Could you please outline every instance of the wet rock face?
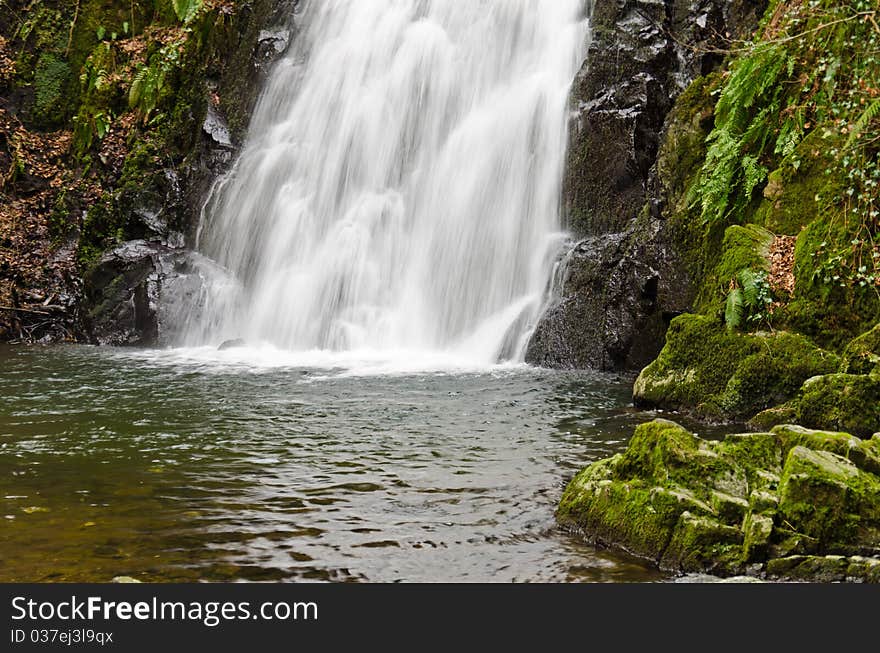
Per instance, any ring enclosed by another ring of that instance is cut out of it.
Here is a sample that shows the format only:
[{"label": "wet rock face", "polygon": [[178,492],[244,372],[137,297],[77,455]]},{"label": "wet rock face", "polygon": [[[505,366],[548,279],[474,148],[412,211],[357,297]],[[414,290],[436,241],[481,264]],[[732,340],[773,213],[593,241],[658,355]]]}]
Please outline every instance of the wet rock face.
[{"label": "wet rock face", "polygon": [[845,433],[816,431],[793,426],[777,426],[771,432],[729,436],[723,441],[702,440],[673,422],[659,420],[638,426],[626,452],[589,465],[568,484],[557,511],[558,522],[583,534],[590,541],[621,548],[649,559],[662,568],[676,572],[805,579],[814,581],[849,580],[880,582],[880,443],[880,439],[862,440]]},{"label": "wet rock face", "polygon": [[[669,320],[676,314],[669,309],[680,311],[687,307],[686,285],[670,283],[677,278],[676,271],[663,265],[663,261],[636,247],[631,247],[633,233],[591,237],[583,240],[571,251],[566,262],[563,282],[568,292],[549,308],[531,340],[526,357],[529,363],[546,367],[557,368],[618,370],[644,367],[656,357]],[[664,304],[666,311],[657,309],[660,301]]]},{"label": "wet rock face", "polygon": [[112,251],[105,253],[87,277],[87,320],[93,340],[102,345],[150,345],[155,343],[158,333],[156,318],[159,281],[156,269],[158,258],[167,248],[159,244],[141,240],[124,243]]},{"label": "wet rock face", "polygon": [[198,320],[204,307],[204,285],[222,273],[221,269],[197,253],[183,248],[171,247],[158,241],[136,240],[123,243],[113,250],[104,254],[87,279],[89,291],[86,298],[87,324],[92,340],[98,344],[120,346],[149,346],[174,344],[183,335],[179,332],[180,322],[172,312],[185,309],[192,320]]},{"label": "wet rock face", "polygon": [[572,87],[570,103],[573,112],[564,185],[565,212],[571,228],[578,235],[592,235],[623,230],[649,200],[649,176],[656,157],[664,121],[676,98],[692,80],[713,70],[721,63],[722,56],[711,51],[725,46],[725,34],[733,38],[750,33],[767,3],[762,1],[694,0],[596,0],[591,17],[594,37],[585,62]]},{"label": "wet rock face", "polygon": [[[127,241],[105,254],[85,278],[85,321],[92,340],[100,344],[148,346],[175,342],[175,317],[168,311],[184,309],[192,320],[198,312],[206,265],[199,255],[185,248],[197,226],[203,203],[216,179],[228,171],[234,160],[263,81],[274,63],[286,52],[295,34],[294,16],[297,0],[265,0],[243,11],[240,21],[241,32],[229,53],[229,65],[218,79],[197,78],[204,85],[206,96],[203,115],[193,115],[193,130],[198,136],[179,164],[157,169],[147,166],[142,175],[120,191],[118,203],[124,210],[124,231]],[[163,295],[173,298],[173,302],[159,301]]]},{"label": "wet rock face", "polygon": [[[665,224],[665,180],[657,177],[657,157],[667,128],[666,119],[678,95],[697,77],[717,69],[722,57],[711,50],[725,46],[725,39],[751,34],[768,2],[761,0],[595,0],[592,13],[593,38],[586,60],[573,85],[570,100],[571,117],[563,190],[563,210],[567,226],[580,241],[569,259],[569,270],[553,308],[543,318],[529,347],[528,362],[561,368],[638,369],[659,353],[669,318],[688,309],[694,295]],[[646,301],[646,291],[653,284],[658,288],[654,300]],[[596,238],[620,233],[624,245],[612,238]],[[605,274],[610,287],[604,287],[601,274]]]}]

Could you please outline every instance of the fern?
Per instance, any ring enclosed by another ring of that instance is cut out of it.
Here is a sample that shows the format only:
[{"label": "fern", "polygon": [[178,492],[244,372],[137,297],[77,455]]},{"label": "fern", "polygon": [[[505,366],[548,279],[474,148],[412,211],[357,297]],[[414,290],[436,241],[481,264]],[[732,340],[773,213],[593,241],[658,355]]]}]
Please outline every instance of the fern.
[{"label": "fern", "polygon": [[144,86],[146,78],[149,73],[149,67],[143,67],[136,73],[129,91],[129,105],[132,109],[138,106],[143,95]]},{"label": "fern", "polygon": [[165,46],[151,57],[148,64],[139,68],[134,77],[129,92],[129,107],[137,110],[143,123],[147,123],[152,113],[158,108],[164,97],[168,95],[168,85],[169,76],[181,63],[180,42],[172,42]]},{"label": "fern", "polygon": [[760,322],[767,318],[766,310],[773,300],[766,272],[756,271],[747,268],[738,272],[732,283],[732,288],[727,297],[725,306],[724,319],[728,329],[732,330],[742,327],[745,322],[756,323]]},{"label": "fern", "polygon": [[728,330],[733,330],[739,328],[743,322],[745,314],[745,305],[742,290],[738,288],[734,288],[728,295],[726,303],[724,317]]},{"label": "fern", "polygon": [[880,98],[877,98],[867,106],[861,115],[852,126],[849,137],[844,148],[849,149],[858,141],[862,134],[871,122],[880,115]]},{"label": "fern", "polygon": [[749,269],[744,269],[738,273],[737,278],[742,288],[743,300],[745,305],[750,309],[757,307],[759,299],[759,285],[764,275],[757,273]]},{"label": "fern", "polygon": [[[777,44],[765,44],[755,48],[751,54],[739,60],[731,73],[716,107],[715,127],[707,139],[709,147],[698,185],[703,223],[711,225],[724,220],[732,213],[740,213],[750,203],[753,192],[766,180],[767,170],[760,162],[771,138],[775,133],[781,106],[782,85],[779,78],[790,77],[794,72],[795,61],[785,49]],[[790,127],[784,134],[786,148],[795,146],[802,131]],[[736,198],[731,207],[731,197]],[[780,147],[778,138],[775,146]]]},{"label": "fern", "polygon": [[203,0],[172,0],[172,5],[178,20],[185,24],[191,21],[202,7],[203,3]]}]

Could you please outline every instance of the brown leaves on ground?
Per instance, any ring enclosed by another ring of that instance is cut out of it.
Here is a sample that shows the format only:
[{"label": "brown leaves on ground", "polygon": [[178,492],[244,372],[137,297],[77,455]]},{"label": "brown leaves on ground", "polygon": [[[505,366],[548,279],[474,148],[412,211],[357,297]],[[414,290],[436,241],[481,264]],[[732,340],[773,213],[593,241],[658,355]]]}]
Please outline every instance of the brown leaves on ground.
[{"label": "brown leaves on ground", "polygon": [[76,241],[84,212],[101,199],[105,188],[112,187],[119,176],[129,151],[128,139],[136,124],[136,113],[128,112],[113,121],[105,137],[100,141],[96,159],[86,175],[74,162],[71,151],[72,135],[70,129],[51,132],[30,131],[13,115],[0,106],[0,340],[34,341],[48,335],[55,339],[73,339],[76,322],[74,311],[79,298],[80,284],[76,259]]},{"label": "brown leaves on ground", "polygon": [[[101,187],[96,178],[83,178],[70,165],[72,134],[68,129],[51,132],[30,131],[12,114],[0,107],[0,340],[37,340],[48,334],[55,338],[73,338],[74,317],[71,312],[78,298],[79,284],[76,266],[75,236],[80,215],[67,215],[68,200],[75,206],[87,206],[101,195]],[[53,215],[70,237],[66,243],[62,231],[52,229]],[[124,156],[116,148],[112,153],[114,160],[124,160]]]},{"label": "brown leaves on ground", "polygon": [[75,253],[72,247],[54,247],[50,231],[50,218],[55,208],[58,197],[69,181],[69,171],[63,166],[71,145],[71,133],[67,131],[40,133],[27,131],[17,118],[0,107],[0,161],[4,165],[0,182],[0,337],[28,340],[45,335],[45,329],[59,329],[57,315],[68,310],[68,301],[76,292]]},{"label": "brown leaves on ground", "polygon": [[236,3],[232,0],[206,0],[205,4],[206,8],[216,11],[221,14],[233,14],[236,10]]},{"label": "brown leaves on ground", "polygon": [[794,267],[796,236],[776,236],[769,248],[770,271],[768,280],[772,290],[777,294],[783,293],[790,296],[793,292],[795,284]]},{"label": "brown leaves on ground", "polygon": [[16,73],[16,64],[9,47],[8,42],[4,37],[0,36],[0,83],[8,84],[13,79]]}]

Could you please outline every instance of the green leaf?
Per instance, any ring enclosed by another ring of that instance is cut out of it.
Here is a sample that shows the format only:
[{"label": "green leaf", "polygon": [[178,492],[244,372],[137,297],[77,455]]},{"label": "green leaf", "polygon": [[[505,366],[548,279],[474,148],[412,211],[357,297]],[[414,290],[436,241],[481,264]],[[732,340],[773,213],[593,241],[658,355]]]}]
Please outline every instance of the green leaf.
[{"label": "green leaf", "polygon": [[178,20],[185,24],[191,21],[202,6],[202,0],[172,0],[172,5]]},{"label": "green leaf", "polygon": [[742,289],[736,288],[731,291],[728,295],[725,308],[724,318],[728,329],[732,330],[740,327],[743,321],[744,314],[745,310]]}]

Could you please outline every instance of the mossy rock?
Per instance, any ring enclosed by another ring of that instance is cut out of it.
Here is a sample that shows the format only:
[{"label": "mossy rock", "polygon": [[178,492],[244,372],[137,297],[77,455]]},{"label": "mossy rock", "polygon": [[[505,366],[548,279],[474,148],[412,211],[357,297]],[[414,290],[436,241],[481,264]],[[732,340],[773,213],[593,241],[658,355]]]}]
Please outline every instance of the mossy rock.
[{"label": "mossy rock", "polygon": [[838,430],[843,430],[861,437],[868,437],[880,430],[880,376],[844,374],[830,374],[809,379],[804,385],[797,400],[797,423],[812,428]]},{"label": "mossy rock", "polygon": [[714,93],[720,86],[721,76],[717,73],[697,78],[677,99],[667,118],[657,157],[657,177],[663,185],[662,190],[668,202],[677,209],[682,209],[686,203],[687,191],[698,176],[706,155],[706,139],[712,129],[714,118],[714,109],[717,99]]},{"label": "mossy rock", "polygon": [[790,402],[788,403],[762,411],[749,420],[748,424],[752,429],[759,430],[768,430],[778,425],[797,423],[797,407]]},{"label": "mossy rock", "polygon": [[853,339],[880,322],[880,299],[873,288],[849,285],[838,276],[842,272],[833,266],[828,268],[829,259],[835,252],[848,251],[851,247],[850,242],[859,234],[852,232],[857,226],[830,212],[818,216],[801,231],[796,241],[794,266],[795,288],[792,301],[780,309],[777,316],[778,323],[808,336],[821,346],[841,352]]},{"label": "mossy rock", "polygon": [[726,525],[715,518],[696,516],[686,511],[681,515],[660,563],[660,567],[683,572],[707,572],[728,575],[736,574],[742,565],[744,536],[742,530],[735,526]]},{"label": "mossy rock", "polygon": [[665,347],[657,359],[641,372],[634,386],[634,401],[640,406],[689,411],[707,419],[724,420],[745,420],[768,408],[785,402],[794,397],[807,378],[835,371],[839,364],[838,356],[817,347],[803,336],[786,332],[743,334],[727,330],[714,318],[695,315],[682,315],[671,322]]},{"label": "mossy rock", "polygon": [[815,582],[841,582],[847,579],[850,568],[853,564],[849,558],[837,555],[827,556],[812,556],[797,555],[784,558],[777,558],[770,561],[767,566],[767,572],[770,576],[788,579]]},{"label": "mossy rock", "polygon": [[845,433],[815,431],[786,425],[769,433],[733,434],[720,441],[704,441],[672,421],[658,420],[638,426],[626,451],[586,467],[567,485],[555,515],[560,524],[583,534],[588,540],[628,551],[652,561],[661,568],[678,572],[704,572],[727,576],[763,570],[771,575],[818,581],[852,578],[870,580],[880,562],[880,440],[864,441]]},{"label": "mossy rock", "polygon": [[68,98],[73,82],[73,77],[71,69],[67,62],[52,53],[44,53],[37,61],[34,78],[35,99],[33,113],[33,121],[42,126],[54,126],[60,124],[67,118],[71,111],[71,107]]},{"label": "mossy rock", "polygon": [[725,232],[721,248],[720,261],[711,274],[705,276],[697,301],[697,308],[702,312],[712,312],[719,309],[729,291],[730,282],[744,269],[769,272],[769,251],[775,235],[757,224],[742,225],[735,225],[728,227]]},{"label": "mossy rock", "polygon": [[880,375],[880,322],[873,328],[851,341],[846,347],[842,355],[843,361],[839,371],[850,374],[869,374]]},{"label": "mossy rock", "polygon": [[808,378],[795,398],[784,404],[761,412],[748,422],[753,429],[767,429],[783,424],[798,424],[808,428],[836,431],[845,431],[861,438],[869,438],[880,429],[880,374],[865,375],[836,373]]},{"label": "mossy rock", "polygon": [[840,196],[845,188],[845,180],[839,176],[826,174],[826,170],[837,167],[831,152],[835,147],[842,147],[843,143],[839,136],[823,130],[812,131],[787,157],[780,162],[778,168],[769,173],[767,184],[763,191],[763,200],[755,213],[755,221],[777,233],[794,236],[798,235],[803,227],[832,206],[835,198]]},{"label": "mossy rock", "polygon": [[880,478],[861,470],[849,460],[835,453],[796,446],[788,453],[779,489],[780,500],[779,513],[786,521],[789,527],[808,538],[810,542],[808,548],[810,553],[835,553],[858,554],[880,549]]}]

